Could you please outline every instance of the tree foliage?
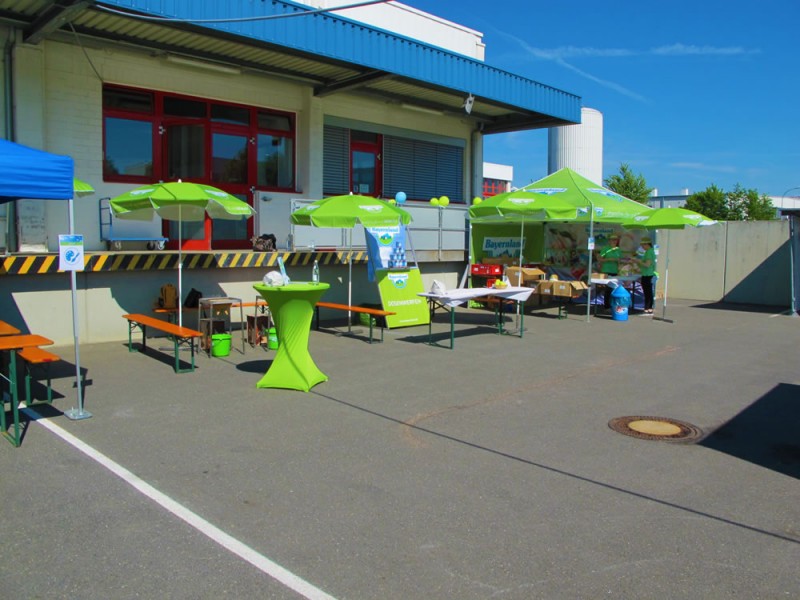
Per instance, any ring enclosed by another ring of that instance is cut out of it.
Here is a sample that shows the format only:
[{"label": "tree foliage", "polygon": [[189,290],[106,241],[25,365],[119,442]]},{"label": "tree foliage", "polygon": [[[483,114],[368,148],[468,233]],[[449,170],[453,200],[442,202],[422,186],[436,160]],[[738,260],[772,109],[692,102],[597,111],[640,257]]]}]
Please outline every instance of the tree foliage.
[{"label": "tree foliage", "polygon": [[712,184],[709,188],[692,195],[687,199],[686,208],[700,213],[713,219],[730,221],[743,220],[769,220],[775,218],[776,213],[769,198],[765,194],[760,194],[754,189],[746,189],[737,184],[732,191],[725,192]]},{"label": "tree foliage", "polygon": [[711,186],[702,191],[690,195],[686,201],[685,208],[702,214],[712,219],[722,221],[727,220],[728,214],[727,208],[726,195],[723,190],[712,184]]},{"label": "tree foliage", "polygon": [[652,188],[648,187],[645,178],[640,174],[634,174],[631,170],[628,164],[624,163],[620,165],[619,173],[611,176],[604,180],[605,187],[625,197],[643,204],[647,204]]}]

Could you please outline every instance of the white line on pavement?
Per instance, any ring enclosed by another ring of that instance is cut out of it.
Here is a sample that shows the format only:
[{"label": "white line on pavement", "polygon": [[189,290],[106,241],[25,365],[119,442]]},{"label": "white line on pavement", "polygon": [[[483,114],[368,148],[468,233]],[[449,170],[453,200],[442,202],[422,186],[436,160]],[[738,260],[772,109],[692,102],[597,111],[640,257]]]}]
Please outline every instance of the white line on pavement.
[{"label": "white line on pavement", "polygon": [[41,417],[35,410],[20,403],[21,410],[31,419],[47,429],[90,458],[106,468],[147,497],[196,529],[224,548],[248,562],[261,571],[309,600],[335,600],[334,598],[226,533],[158,490],[128,470],[54,423]]}]

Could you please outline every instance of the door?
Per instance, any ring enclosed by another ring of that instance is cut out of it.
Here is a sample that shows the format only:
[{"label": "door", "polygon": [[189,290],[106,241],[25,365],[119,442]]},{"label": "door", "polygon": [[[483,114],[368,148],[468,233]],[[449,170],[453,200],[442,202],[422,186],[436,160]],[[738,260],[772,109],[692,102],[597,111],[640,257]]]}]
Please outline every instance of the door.
[{"label": "door", "polygon": [[355,194],[380,197],[382,193],[381,135],[369,132],[351,131],[351,191]]}]

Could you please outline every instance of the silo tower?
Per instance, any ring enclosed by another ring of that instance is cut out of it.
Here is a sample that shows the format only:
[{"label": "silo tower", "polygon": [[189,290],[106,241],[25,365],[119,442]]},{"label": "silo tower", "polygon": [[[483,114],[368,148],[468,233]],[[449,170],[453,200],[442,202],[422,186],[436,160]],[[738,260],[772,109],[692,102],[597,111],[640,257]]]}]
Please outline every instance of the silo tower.
[{"label": "silo tower", "polygon": [[581,124],[550,128],[548,135],[548,175],[562,168],[568,167],[590,180],[601,185],[603,184],[603,116],[601,112],[592,108],[582,107],[581,112]]}]

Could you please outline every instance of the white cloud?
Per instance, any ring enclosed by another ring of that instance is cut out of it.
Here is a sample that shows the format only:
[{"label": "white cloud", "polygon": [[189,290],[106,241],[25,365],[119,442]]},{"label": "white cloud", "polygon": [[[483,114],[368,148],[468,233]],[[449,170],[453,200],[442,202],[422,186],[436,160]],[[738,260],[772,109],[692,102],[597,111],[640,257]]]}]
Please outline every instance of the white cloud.
[{"label": "white cloud", "polygon": [[755,54],[761,53],[759,49],[748,49],[740,47],[720,47],[702,46],[686,45],[678,43],[667,46],[663,46],[651,49],[650,53],[660,56],[731,56]]},{"label": "white cloud", "polygon": [[[614,82],[602,79],[591,74],[565,61],[563,55],[572,53],[573,56],[578,56],[577,51],[582,49],[570,47],[548,50],[532,47],[524,41],[510,34],[504,33],[505,36],[513,40],[518,44],[532,56],[546,60],[550,60],[563,67],[581,76],[602,86],[613,90],[621,94],[642,102],[648,102],[645,97]],[[597,51],[590,49],[583,49],[587,51]],[[582,54],[582,56],[588,56],[588,54]]]}]

